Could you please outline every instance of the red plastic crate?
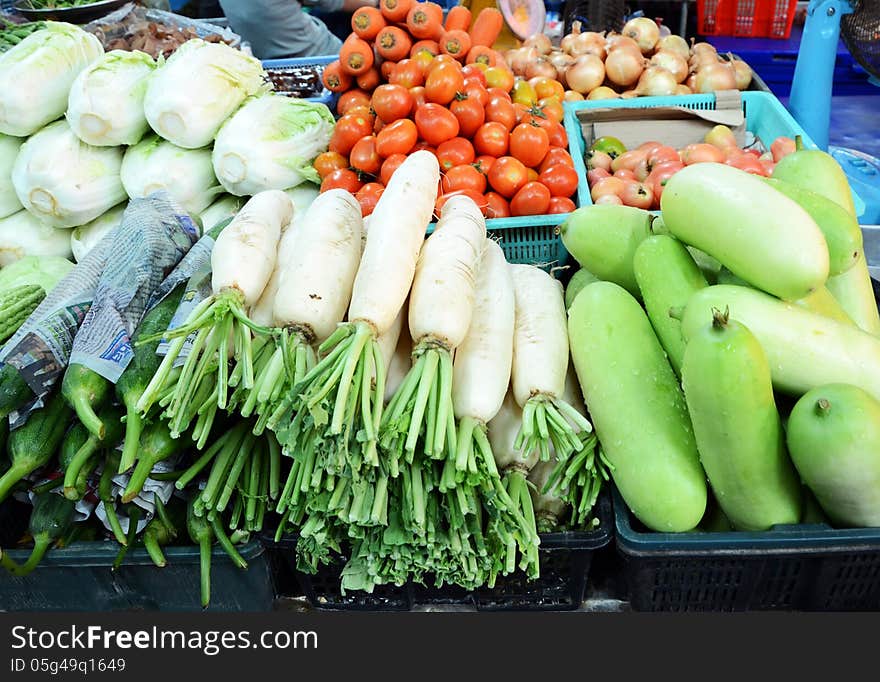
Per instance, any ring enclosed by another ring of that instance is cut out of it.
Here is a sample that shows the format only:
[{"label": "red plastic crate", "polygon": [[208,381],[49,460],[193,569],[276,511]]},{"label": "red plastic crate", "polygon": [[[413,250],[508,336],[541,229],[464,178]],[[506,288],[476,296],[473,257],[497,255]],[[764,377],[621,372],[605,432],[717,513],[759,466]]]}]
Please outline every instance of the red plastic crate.
[{"label": "red plastic crate", "polygon": [[698,0],[698,33],[705,36],[720,35],[747,37],[760,37],[784,39],[789,37],[797,5],[797,0]]}]

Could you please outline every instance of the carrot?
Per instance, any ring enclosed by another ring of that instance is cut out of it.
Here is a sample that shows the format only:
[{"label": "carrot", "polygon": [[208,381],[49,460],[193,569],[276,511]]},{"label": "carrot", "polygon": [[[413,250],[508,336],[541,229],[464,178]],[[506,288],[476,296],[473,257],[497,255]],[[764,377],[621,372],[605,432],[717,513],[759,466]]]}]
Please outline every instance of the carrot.
[{"label": "carrot", "polygon": [[440,55],[441,51],[440,47],[437,41],[433,40],[419,40],[418,42],[414,43],[410,51],[410,56],[413,57],[421,50],[426,50],[434,56]]},{"label": "carrot", "polygon": [[386,60],[381,63],[380,72],[382,77],[384,81],[388,81],[396,66],[396,62]]},{"label": "carrot", "polygon": [[470,25],[472,16],[470,10],[462,5],[459,5],[452,8],[448,11],[444,27],[447,32],[455,30],[460,30],[467,31]]},{"label": "carrot", "polygon": [[390,23],[405,21],[408,13],[414,3],[414,0],[381,0],[380,5],[381,12],[386,21]]},{"label": "carrot", "polygon": [[406,57],[409,53],[412,43],[411,39],[404,30],[394,26],[386,26],[377,34],[375,43],[378,54],[385,60],[396,62]]},{"label": "carrot", "polygon": [[465,60],[471,48],[471,43],[469,35],[466,31],[457,29],[448,31],[444,34],[440,42],[440,46],[443,53],[451,56],[460,61]]},{"label": "carrot", "polygon": [[436,4],[429,2],[420,2],[412,6],[407,16],[406,22],[409,31],[414,38],[419,39],[435,39],[439,37],[442,31],[442,9]]},{"label": "carrot", "polygon": [[488,47],[480,45],[472,46],[467,55],[466,64],[477,63],[483,63],[489,66],[495,66],[497,62],[496,52]]},{"label": "carrot", "polygon": [[325,66],[322,75],[322,82],[325,88],[332,92],[345,92],[351,87],[352,81],[351,76],[342,70],[339,60],[337,60]]},{"label": "carrot", "polygon": [[352,29],[357,36],[362,39],[368,41],[373,40],[381,29],[385,26],[387,22],[379,9],[372,7],[360,7],[352,14],[351,23]]},{"label": "carrot", "polygon": [[345,41],[340,50],[340,61],[341,69],[350,75],[358,76],[366,72],[372,67],[374,60],[374,55],[371,46],[365,41],[359,38],[355,34],[351,34]]},{"label": "carrot", "polygon": [[375,66],[358,76],[356,80],[358,87],[366,91],[372,91],[380,84],[381,80],[379,71]]},{"label": "carrot", "polygon": [[470,36],[472,45],[490,47],[498,39],[504,24],[503,16],[499,10],[491,7],[486,7],[478,14],[470,31]]}]

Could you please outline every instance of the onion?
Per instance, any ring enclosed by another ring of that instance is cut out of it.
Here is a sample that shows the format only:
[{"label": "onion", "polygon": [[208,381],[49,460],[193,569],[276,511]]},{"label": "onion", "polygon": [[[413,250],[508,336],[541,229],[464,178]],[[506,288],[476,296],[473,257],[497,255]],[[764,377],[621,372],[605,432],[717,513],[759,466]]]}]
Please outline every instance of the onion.
[{"label": "onion", "polygon": [[677,54],[686,60],[690,57],[690,48],[686,41],[680,36],[672,34],[664,37],[659,40],[656,46],[656,51],[670,51]]},{"label": "onion", "polygon": [[619,49],[613,49],[607,57],[605,63],[605,68],[608,79],[617,86],[628,86],[637,82],[643,70],[644,59],[639,54],[627,49]]},{"label": "onion", "polygon": [[616,91],[609,87],[603,85],[592,90],[587,97],[588,100],[617,99],[621,97]]},{"label": "onion", "polygon": [[627,22],[622,30],[623,35],[631,38],[635,40],[643,54],[648,54],[653,50],[659,39],[659,27],[654,21],[646,17],[637,17]]},{"label": "onion", "polygon": [[618,34],[613,34],[606,39],[607,51],[610,52],[618,49],[629,48],[639,53],[641,53],[638,43],[631,38]]},{"label": "onion", "polygon": [[567,101],[571,102],[578,101],[582,101],[585,99],[582,94],[573,90],[566,90],[563,96],[563,102]]},{"label": "onion", "polygon": [[692,56],[689,60],[688,63],[691,69],[695,71],[705,66],[719,63],[719,59],[717,55],[706,53]]},{"label": "onion", "polygon": [[570,65],[574,63],[574,58],[563,52],[552,52],[547,58],[556,69],[556,78],[565,85],[564,78],[565,72]]},{"label": "onion", "polygon": [[680,84],[676,86],[675,95],[690,95],[694,93],[691,88],[684,84]]},{"label": "onion", "polygon": [[692,93],[696,91],[696,73],[691,73],[685,82],[685,85]]},{"label": "onion", "polygon": [[666,50],[660,50],[650,60],[651,64],[665,69],[671,73],[675,77],[676,83],[681,83],[688,77],[688,65],[685,59],[678,53]]},{"label": "onion", "polygon": [[698,70],[696,74],[694,91],[700,93],[709,93],[721,90],[729,90],[736,89],[736,78],[734,69],[731,65],[718,62],[719,63],[704,66]]},{"label": "onion", "polygon": [[696,56],[702,54],[710,54],[717,57],[717,51],[715,47],[709,43],[704,42],[700,42],[694,44],[691,49],[691,53]]},{"label": "onion", "polygon": [[539,57],[528,63],[525,70],[525,78],[530,79],[537,77],[544,77],[555,80],[557,73],[556,67],[547,59],[543,57]]},{"label": "onion", "polygon": [[651,66],[643,72],[639,79],[636,91],[640,96],[666,96],[674,94],[678,83],[674,75],[669,71],[659,66]]},{"label": "onion", "polygon": [[603,82],[605,78],[605,67],[601,59],[591,54],[579,56],[574,64],[569,67],[565,72],[565,76],[569,89],[585,94],[599,87]]},{"label": "onion", "polygon": [[570,33],[562,38],[560,44],[560,49],[564,52],[568,54],[572,54],[574,49],[576,45],[576,41],[577,33]]},{"label": "onion", "polygon": [[751,67],[744,61],[736,59],[732,59],[731,63],[735,73],[735,80],[737,89],[742,90],[746,90],[752,81],[753,75]]},{"label": "onion", "polygon": [[537,50],[539,54],[544,55],[549,54],[553,48],[550,38],[542,33],[535,33],[524,41],[523,46],[527,48],[533,47]]},{"label": "onion", "polygon": [[515,75],[523,75],[524,72],[529,60],[528,57],[529,48],[515,48],[508,51],[504,54],[510,68]]},{"label": "onion", "polygon": [[637,90],[628,90],[621,93],[620,96],[623,99],[628,99],[635,98],[639,96]]},{"label": "onion", "polygon": [[576,55],[585,54],[593,54],[597,56],[601,59],[604,59],[606,53],[605,46],[605,39],[601,34],[593,32],[585,32],[575,36],[574,50]]}]

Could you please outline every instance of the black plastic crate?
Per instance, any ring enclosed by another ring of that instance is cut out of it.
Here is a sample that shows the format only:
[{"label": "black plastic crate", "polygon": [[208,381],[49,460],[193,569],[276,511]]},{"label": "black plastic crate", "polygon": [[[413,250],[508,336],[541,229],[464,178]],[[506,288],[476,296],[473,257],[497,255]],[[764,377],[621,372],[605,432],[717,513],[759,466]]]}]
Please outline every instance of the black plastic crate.
[{"label": "black plastic crate", "polygon": [[844,611],[880,609],[880,528],[856,529],[835,529],[823,524],[779,526],[765,532],[719,532],[657,533],[644,529],[633,516],[615,488],[614,507],[617,552],[621,559],[628,597],[633,609],[640,611],[726,611],[771,610]]}]

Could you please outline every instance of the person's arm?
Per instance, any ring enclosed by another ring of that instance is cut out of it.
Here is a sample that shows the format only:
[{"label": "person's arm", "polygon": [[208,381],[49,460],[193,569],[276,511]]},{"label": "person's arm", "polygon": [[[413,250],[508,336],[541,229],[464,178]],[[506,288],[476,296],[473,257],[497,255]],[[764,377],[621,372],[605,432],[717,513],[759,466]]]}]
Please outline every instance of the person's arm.
[{"label": "person's arm", "polygon": [[305,6],[317,8],[324,12],[331,12],[342,11],[350,14],[360,7],[379,7],[378,0],[302,0]]}]

